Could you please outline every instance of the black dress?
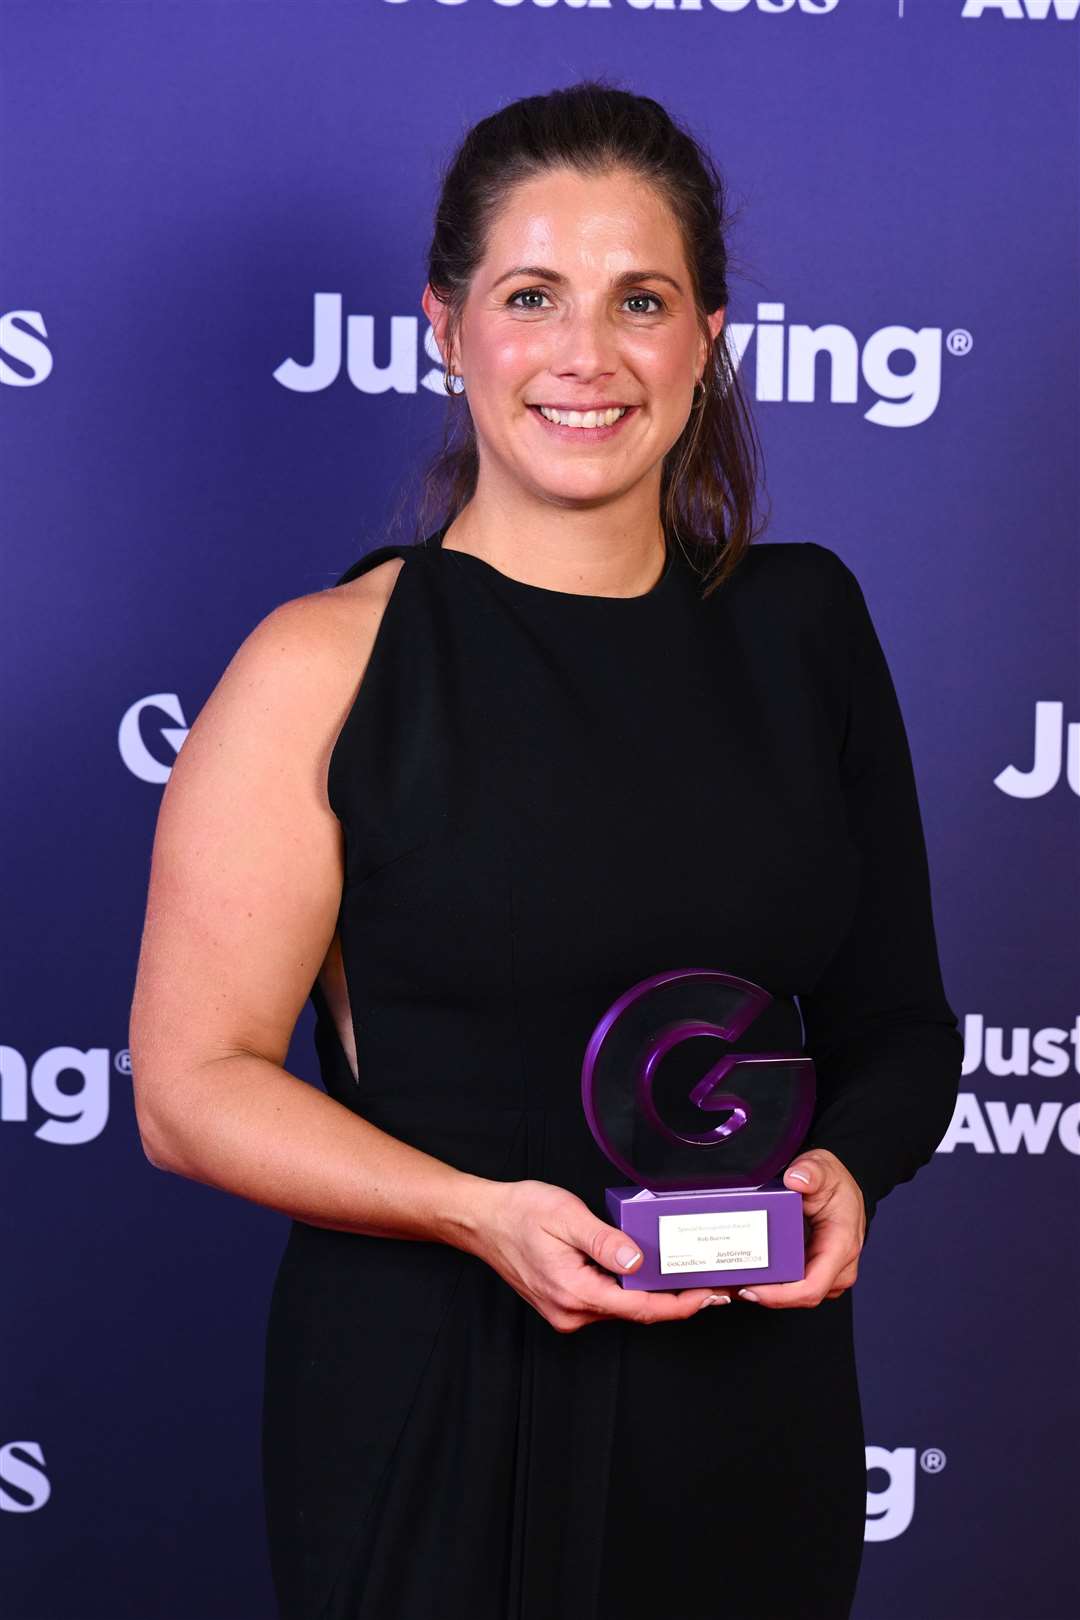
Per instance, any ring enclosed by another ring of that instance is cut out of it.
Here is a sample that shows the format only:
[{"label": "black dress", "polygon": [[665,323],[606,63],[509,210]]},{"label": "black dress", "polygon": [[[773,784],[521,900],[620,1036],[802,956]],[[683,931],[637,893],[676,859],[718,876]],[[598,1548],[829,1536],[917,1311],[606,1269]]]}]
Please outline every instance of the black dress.
[{"label": "black dress", "polygon": [[[709,598],[678,548],[650,592],[629,598],[582,596],[517,582],[472,554],[441,550],[442,529],[417,546],[380,546],[347,571],[339,585],[393,555],[405,558],[328,770],[329,801],[343,826],[347,861],[339,928],[360,1066],[357,1085],[318,985],[316,1043],[327,1092],[386,1131],[470,1173],[497,1180],[539,1179],[572,1190],[605,1220],[604,1188],[625,1182],[591,1138],[580,1100],[581,1057],[596,1020],[623,990],[662,969],[709,966],[756,981],[776,998],[750,1045],[808,1051],[816,1063],[819,1101],[807,1144],[831,1148],[860,1182],[869,1207],[928,1160],[951,1119],[963,1044],[939,974],[922,829],[906,735],[885,660],[855,576],[832,550],[811,542],[752,546],[729,581]],[[838,1620],[849,1615],[864,1541],[864,1435],[853,1351],[852,1292],[813,1308],[779,1310],[737,1301],[681,1321],[645,1326],[611,1318],[560,1334],[482,1261],[449,1245],[339,1232],[294,1221],[274,1287],[267,1335],[263,1459],[271,1566],[283,1620]]]}]

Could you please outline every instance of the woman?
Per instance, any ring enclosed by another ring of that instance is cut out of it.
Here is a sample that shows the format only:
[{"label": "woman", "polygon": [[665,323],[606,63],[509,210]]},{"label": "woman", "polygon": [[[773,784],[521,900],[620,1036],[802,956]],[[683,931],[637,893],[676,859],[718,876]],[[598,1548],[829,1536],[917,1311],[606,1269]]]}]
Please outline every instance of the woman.
[{"label": "woman", "polygon": [[[727,296],[722,186],[713,164],[655,101],[590,83],[511,104],[471,130],[444,178],[422,303],[436,334],[463,439],[440,462],[449,488],[440,524],[415,544],[378,546],[330,589],[282,604],[243,643],[189,735],[161,807],[131,1034],[140,1131],[153,1163],[289,1213],[294,1220],[273,1293],[267,1345],[263,1457],[272,1570],[283,1620],[826,1620],[849,1615],[864,1537],[864,1439],[853,1349],[851,1291],[875,1203],[929,1159],[952,1114],[963,1044],[941,984],[915,781],[891,679],[856,579],[834,551],[812,542],[753,546],[754,439],[723,331]],[[803,1195],[810,1242],[804,1281],[743,1290],[623,1290],[617,1278],[640,1263],[604,1215],[603,1188],[621,1180],[591,1138],[579,1094],[582,1054],[595,1022],[620,993],[654,972],[696,964],[742,975],[770,989],[773,1038],[803,1043],[817,1068],[817,1113],[784,1180]],[[297,1016],[310,992],[326,1095],[282,1068]]]}]

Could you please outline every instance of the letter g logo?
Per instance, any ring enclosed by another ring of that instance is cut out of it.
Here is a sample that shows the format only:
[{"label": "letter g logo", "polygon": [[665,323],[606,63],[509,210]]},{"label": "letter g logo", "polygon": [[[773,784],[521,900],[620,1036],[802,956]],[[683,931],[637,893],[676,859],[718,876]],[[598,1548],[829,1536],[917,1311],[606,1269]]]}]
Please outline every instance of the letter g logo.
[{"label": "letter g logo", "polygon": [[[801,1020],[790,998],[777,998],[752,981],[709,968],[663,971],[638,983],[616,1000],[596,1025],[587,1045],[582,1071],[582,1102],[594,1139],[614,1165],[647,1189],[756,1188],[777,1174],[801,1146],[811,1122],[816,1092],[815,1066],[808,1055],[790,1048],[801,1043]],[[700,1039],[723,1042],[728,1049],[702,1067]],[[753,1050],[730,1050],[749,1029],[760,1041]],[[774,1042],[786,1050],[762,1050]]]}]

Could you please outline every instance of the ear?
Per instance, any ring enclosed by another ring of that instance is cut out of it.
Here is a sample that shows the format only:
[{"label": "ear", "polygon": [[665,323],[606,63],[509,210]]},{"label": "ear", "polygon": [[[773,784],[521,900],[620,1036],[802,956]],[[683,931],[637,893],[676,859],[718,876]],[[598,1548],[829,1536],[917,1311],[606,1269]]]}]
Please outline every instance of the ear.
[{"label": "ear", "polygon": [[[726,306],[722,306],[708,315],[708,324],[713,342],[715,341],[723,327],[726,313]],[[701,370],[707,369],[709,357],[708,352],[703,352],[701,356]]]},{"label": "ear", "polygon": [[448,306],[436,297],[429,283],[425,285],[421,300],[421,305],[433,330],[438,348],[445,368],[449,369],[446,341],[446,331],[448,320]]}]

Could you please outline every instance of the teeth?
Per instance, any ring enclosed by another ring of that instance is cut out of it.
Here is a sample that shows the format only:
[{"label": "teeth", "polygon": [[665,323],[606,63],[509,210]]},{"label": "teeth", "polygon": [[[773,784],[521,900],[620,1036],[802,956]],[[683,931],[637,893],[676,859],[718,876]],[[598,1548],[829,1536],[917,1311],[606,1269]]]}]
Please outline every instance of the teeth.
[{"label": "teeth", "polygon": [[573,427],[591,428],[612,425],[624,415],[627,408],[616,407],[605,411],[569,412],[558,411],[544,406],[539,406],[540,413],[549,421],[562,425]]}]

